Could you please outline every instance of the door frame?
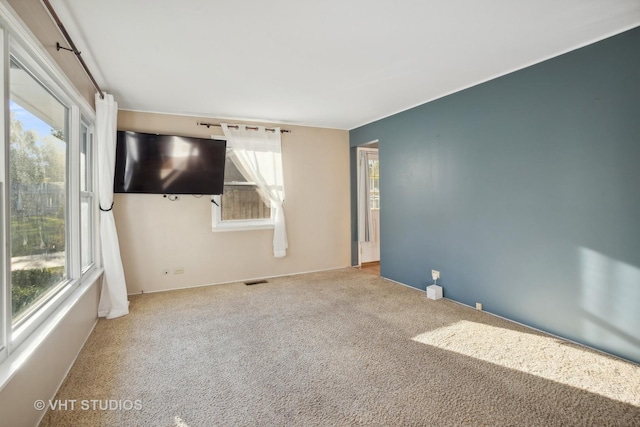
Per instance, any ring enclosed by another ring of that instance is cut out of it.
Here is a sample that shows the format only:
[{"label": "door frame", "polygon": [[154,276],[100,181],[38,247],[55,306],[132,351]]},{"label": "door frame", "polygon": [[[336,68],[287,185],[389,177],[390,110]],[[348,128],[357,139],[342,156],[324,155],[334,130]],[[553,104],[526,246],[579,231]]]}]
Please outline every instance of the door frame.
[{"label": "door frame", "polygon": [[[360,187],[360,167],[359,156],[361,151],[377,152],[378,158],[378,162],[380,161],[379,154],[378,139],[357,146],[356,153],[356,223],[359,230],[360,218],[359,214],[360,208],[360,199],[359,195]],[[357,266],[361,268],[362,262],[361,263],[362,250],[362,244],[359,239],[359,234],[356,229],[357,243]],[[380,246],[380,241],[378,238],[378,246]],[[379,229],[380,227],[380,220],[379,222]]]}]

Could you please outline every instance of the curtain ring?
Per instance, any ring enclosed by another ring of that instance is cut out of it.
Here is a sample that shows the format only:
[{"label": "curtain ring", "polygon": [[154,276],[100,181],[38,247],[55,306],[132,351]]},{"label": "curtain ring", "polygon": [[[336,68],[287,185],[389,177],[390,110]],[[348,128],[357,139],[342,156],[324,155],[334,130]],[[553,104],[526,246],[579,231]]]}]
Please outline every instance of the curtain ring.
[{"label": "curtain ring", "polygon": [[111,211],[113,209],[114,203],[112,200],[111,207],[108,209],[103,209],[100,204],[100,207],[99,205],[100,211],[107,212]]}]

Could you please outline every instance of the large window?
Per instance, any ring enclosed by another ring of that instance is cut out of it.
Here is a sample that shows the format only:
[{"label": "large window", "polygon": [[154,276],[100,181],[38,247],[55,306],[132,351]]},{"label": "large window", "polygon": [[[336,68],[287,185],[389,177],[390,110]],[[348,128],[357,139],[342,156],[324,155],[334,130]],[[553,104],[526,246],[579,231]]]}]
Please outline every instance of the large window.
[{"label": "large window", "polygon": [[0,194],[1,250],[0,313],[0,378],[7,379],[12,365],[8,358],[19,357],[21,348],[30,348],[26,343],[41,337],[37,332],[46,330],[57,318],[56,313],[69,307],[83,282],[97,279],[94,247],[96,239],[94,181],[93,128],[94,114],[89,105],[65,79],[57,75],[57,68],[38,52],[39,46],[18,28],[2,28],[7,24],[0,19],[0,80],[4,81],[0,89],[7,102],[0,105],[4,120],[0,123],[3,148],[0,152]]},{"label": "large window", "polygon": [[15,325],[28,316],[61,287],[68,278],[66,265],[67,255],[67,150],[69,109],[44,87],[13,57],[10,63],[10,141],[9,148],[10,228],[12,320]]}]

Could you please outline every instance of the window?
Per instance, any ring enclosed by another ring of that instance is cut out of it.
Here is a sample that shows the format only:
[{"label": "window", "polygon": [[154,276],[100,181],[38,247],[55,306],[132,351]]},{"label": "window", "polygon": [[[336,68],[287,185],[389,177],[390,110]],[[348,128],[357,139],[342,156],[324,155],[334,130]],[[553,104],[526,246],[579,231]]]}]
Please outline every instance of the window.
[{"label": "window", "polygon": [[379,179],[379,163],[378,156],[376,155],[368,159],[368,166],[369,188],[369,193],[370,209],[380,209]]},{"label": "window", "polygon": [[94,162],[92,133],[94,114],[90,106],[64,78],[58,75],[57,67],[39,52],[40,47],[25,31],[4,22],[0,27],[0,79],[3,83],[0,89],[7,101],[1,105],[3,135],[0,156],[0,221],[2,227],[0,251],[4,257],[4,268],[0,281],[0,331],[0,388],[16,366],[10,362],[21,356],[22,349],[29,349],[28,343],[43,338],[36,332],[45,331],[60,319],[55,315],[71,305],[85,278],[87,285],[96,280],[100,272],[96,266],[94,249],[97,236],[94,216],[97,208],[94,193]]},{"label": "window", "polygon": [[50,92],[23,66],[13,57],[10,62],[10,94],[9,199],[12,322],[17,325],[27,318],[62,287],[68,278],[67,263],[67,179],[68,123],[69,109]]},{"label": "window", "polygon": [[80,209],[81,262],[82,272],[84,273],[92,267],[94,263],[94,241],[93,237],[94,223],[94,200],[92,168],[93,160],[93,134],[85,123],[82,123],[80,137]]},{"label": "window", "polygon": [[272,228],[274,224],[274,209],[271,209],[271,204],[266,196],[261,193],[255,182],[248,181],[243,175],[233,161],[232,149],[228,148],[225,164],[225,181],[222,196],[213,196],[213,231],[242,230]]}]

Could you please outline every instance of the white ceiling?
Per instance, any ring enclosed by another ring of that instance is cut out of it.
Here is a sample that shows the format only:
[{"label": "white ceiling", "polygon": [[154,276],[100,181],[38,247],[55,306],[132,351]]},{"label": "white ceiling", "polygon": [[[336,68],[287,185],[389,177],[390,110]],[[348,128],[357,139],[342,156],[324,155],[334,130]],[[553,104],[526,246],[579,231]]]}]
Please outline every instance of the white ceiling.
[{"label": "white ceiling", "polygon": [[121,109],[126,109],[232,119],[246,119],[344,129],[350,129],[538,62],[640,25],[640,0],[316,0],[50,0],[102,89],[115,95]]}]

